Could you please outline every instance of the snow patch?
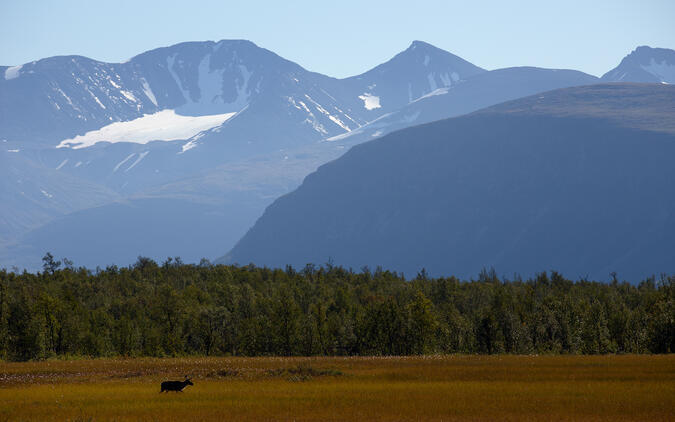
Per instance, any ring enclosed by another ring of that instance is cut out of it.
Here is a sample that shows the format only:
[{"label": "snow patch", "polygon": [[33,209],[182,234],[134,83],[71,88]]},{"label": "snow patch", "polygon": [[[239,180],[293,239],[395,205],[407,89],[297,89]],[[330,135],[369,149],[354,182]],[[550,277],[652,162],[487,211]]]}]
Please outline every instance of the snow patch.
[{"label": "snow patch", "polygon": [[17,153],[20,152],[20,149],[9,149],[11,150],[7,150],[7,152]]},{"label": "snow patch", "polygon": [[90,95],[98,104],[102,109],[106,109],[105,105],[103,105],[99,99],[87,88],[86,90]]},{"label": "snow patch", "polygon": [[79,111],[79,110],[73,103],[69,96],[65,94],[65,93],[62,89],[58,88],[57,89],[57,90],[66,100],[70,106]]},{"label": "snow patch", "polygon": [[446,73],[444,74],[440,74],[439,76],[444,86],[450,86],[452,83],[451,77]]},{"label": "snow patch", "polygon": [[675,83],[675,65],[669,63],[665,61],[658,63],[652,57],[650,64],[646,66],[641,64],[641,66],[644,70],[658,77],[661,82],[665,82],[669,84]]},{"label": "snow patch", "polygon": [[295,102],[294,98],[290,97],[287,97],[288,100],[296,109],[301,110],[303,109]]},{"label": "snow patch", "polygon": [[359,96],[358,98],[364,101],[364,106],[367,110],[371,110],[376,109],[381,107],[380,102],[380,98],[377,96],[375,96],[370,93],[363,93],[365,94]]},{"label": "snow patch", "polygon": [[143,90],[147,98],[156,106],[158,106],[158,104],[156,98],[149,85],[147,81],[143,79],[142,84]]},{"label": "snow patch", "polygon": [[48,198],[52,198],[53,196],[53,195],[42,189],[40,190],[43,195]]},{"label": "snow patch", "polygon": [[439,88],[427,94],[426,94],[419,98],[414,100],[413,102],[416,102],[422,99],[434,96],[443,95],[447,94],[449,92],[449,88],[445,87],[446,88]]},{"label": "snow patch", "polygon": [[311,119],[307,118],[302,122],[311,124],[313,128],[315,131],[324,135],[328,133],[324,127],[315,119],[313,115],[312,114]]},{"label": "snow patch", "polygon": [[223,81],[224,69],[216,70],[211,70],[211,54],[204,57],[200,62],[198,72],[198,83],[200,94],[200,99],[196,104],[208,107],[218,106],[217,110],[222,111],[219,105],[228,106],[222,110],[238,110],[244,107],[248,104],[249,96],[249,82],[252,74],[245,65],[238,64],[240,75],[235,82],[235,89],[238,95],[233,101],[226,103],[223,97]]},{"label": "snow patch", "polygon": [[184,153],[189,150],[197,146],[196,140],[193,139],[193,140],[188,141],[187,143],[182,146],[182,149],[180,153]]},{"label": "snow patch", "polygon": [[197,140],[198,140],[204,136],[203,132],[196,135],[190,139],[187,143],[182,146],[182,151],[178,153],[181,154],[197,146]]},{"label": "snow patch", "polygon": [[130,101],[135,102],[137,102],[137,100],[131,92],[124,90],[120,90],[120,93]]},{"label": "snow patch", "polygon": [[108,142],[112,143],[127,142],[145,144],[151,141],[168,141],[188,139],[200,132],[221,125],[236,113],[229,113],[201,116],[184,116],[176,114],[174,110],[163,110],[153,114],[147,114],[131,121],[115,122],[96,130],[61,141],[56,148],[62,148],[66,147],[76,149],[88,147],[100,142]]},{"label": "snow patch", "polygon": [[7,80],[9,80],[17,78],[20,76],[20,71],[23,65],[18,65],[20,66],[15,66],[7,68],[5,71],[4,78]]},{"label": "snow patch", "polygon": [[305,94],[305,97],[314,104],[314,105],[319,112],[325,115],[332,121],[339,126],[348,132],[352,130],[338,118],[332,115],[324,108],[318,103],[312,99],[309,95]]},{"label": "snow patch", "polygon": [[99,105],[102,109],[106,109],[105,105],[103,105],[99,99],[95,96],[93,96],[94,99]]},{"label": "snow patch", "polygon": [[306,104],[302,101],[298,101],[299,104],[303,107],[306,112],[312,115],[314,115],[313,114],[309,109]]},{"label": "snow patch", "polygon": [[253,73],[241,64],[237,65],[241,76],[237,77],[233,84],[236,91],[236,98],[227,103],[223,97],[224,69],[211,69],[211,54],[207,54],[201,59],[197,71],[198,100],[194,101],[189,91],[184,88],[180,78],[174,69],[176,55],[167,58],[167,67],[172,77],[181,91],[186,103],[177,109],[183,114],[213,114],[224,111],[239,111],[248,104],[250,87],[249,82]]},{"label": "snow patch", "polygon": [[115,166],[113,170],[113,173],[117,171],[120,167],[135,155],[135,153],[132,153],[129,155]]},{"label": "snow patch", "polygon": [[361,124],[360,124],[353,119],[352,117],[345,113],[340,110],[341,113],[347,118],[354,123],[357,127],[361,127]]},{"label": "snow patch", "polygon": [[248,102],[248,93],[247,95],[249,81],[252,74],[245,65],[238,65],[243,78],[243,82],[236,87],[237,91],[237,99],[233,102],[229,104],[237,108],[245,106]]},{"label": "snow patch", "polygon": [[64,160],[54,169],[59,170],[69,161],[69,160],[70,159],[66,159]]},{"label": "snow patch", "polygon": [[179,77],[172,67],[174,67],[175,59],[177,54],[167,57],[167,68],[172,77],[176,83],[176,84],[181,91],[185,100],[190,102],[189,92],[184,89],[181,82]]},{"label": "snow patch", "polygon": [[362,131],[361,130],[358,130],[354,131],[348,132],[334,136],[327,138],[323,139],[325,140],[323,141],[332,142],[340,140],[343,140],[352,136],[355,135],[362,133]]},{"label": "snow patch", "polygon": [[125,170],[125,172],[127,172],[136,166],[139,162],[145,158],[149,152],[150,151],[145,151],[141,153],[134,163]]},{"label": "snow patch", "polygon": [[349,132],[352,130],[338,118],[332,115],[328,115],[329,119],[342,128],[348,132]]}]

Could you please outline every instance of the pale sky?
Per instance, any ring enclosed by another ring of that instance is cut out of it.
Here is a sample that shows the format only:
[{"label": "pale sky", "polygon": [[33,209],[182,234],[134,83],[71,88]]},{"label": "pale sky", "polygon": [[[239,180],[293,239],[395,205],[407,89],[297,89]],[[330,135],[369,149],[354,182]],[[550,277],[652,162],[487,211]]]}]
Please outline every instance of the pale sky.
[{"label": "pale sky", "polygon": [[599,76],[617,65],[623,57],[639,45],[675,49],[675,0],[495,1],[463,0],[367,1],[259,1],[171,0],[155,1],[133,0],[102,1],[92,0],[0,0],[0,65],[16,65],[50,56],[76,54],[103,61],[120,62],[144,51],[185,41],[232,39],[248,39],[310,70],[336,77],[346,77],[361,73],[385,61],[406,48],[414,40],[423,40],[487,69],[524,65],[554,68],[571,68]]}]

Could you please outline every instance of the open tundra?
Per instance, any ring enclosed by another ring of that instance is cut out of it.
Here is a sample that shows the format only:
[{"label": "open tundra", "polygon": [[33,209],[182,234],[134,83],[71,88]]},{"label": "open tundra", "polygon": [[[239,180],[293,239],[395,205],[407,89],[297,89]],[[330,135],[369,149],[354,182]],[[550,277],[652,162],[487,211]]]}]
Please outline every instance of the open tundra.
[{"label": "open tundra", "polygon": [[[650,356],[460,356],[333,358],[203,358],[54,361],[22,363],[0,363],[0,418],[4,420],[41,421],[84,420],[136,421],[141,420],[172,421],[188,420],[213,421],[229,420],[304,421],[326,420],[341,421],[506,421],[529,420],[584,421],[671,421],[675,402],[675,359],[672,355]],[[194,374],[195,385],[182,394],[157,394],[158,382],[168,374],[180,375],[188,372]]]}]

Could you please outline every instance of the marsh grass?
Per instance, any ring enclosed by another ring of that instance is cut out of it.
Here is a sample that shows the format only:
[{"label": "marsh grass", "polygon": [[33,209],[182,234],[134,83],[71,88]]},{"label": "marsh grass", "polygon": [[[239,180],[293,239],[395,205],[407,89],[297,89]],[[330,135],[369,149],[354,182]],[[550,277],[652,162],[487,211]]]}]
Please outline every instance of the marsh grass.
[{"label": "marsh grass", "polygon": [[316,377],[335,376],[340,376],[344,375],[343,372],[335,369],[318,369],[311,366],[306,362],[301,362],[295,367],[270,369],[265,372],[266,375],[272,377],[282,377],[289,381],[299,382],[300,381],[309,381]]},{"label": "marsh grass", "polygon": [[[203,422],[229,420],[313,421],[318,420],[343,421],[511,421],[534,420],[615,421],[672,420],[675,412],[675,356],[441,356],[341,358],[248,358],[112,359],[15,363],[0,363],[0,420],[85,421],[199,420]],[[180,378],[190,374],[195,384],[181,393],[158,394],[160,381]]]}]

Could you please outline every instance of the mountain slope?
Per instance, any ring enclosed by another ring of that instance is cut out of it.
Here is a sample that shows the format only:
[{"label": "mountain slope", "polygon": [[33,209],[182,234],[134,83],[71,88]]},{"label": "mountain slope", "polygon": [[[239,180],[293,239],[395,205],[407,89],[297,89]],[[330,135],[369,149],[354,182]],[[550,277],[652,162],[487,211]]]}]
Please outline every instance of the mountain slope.
[{"label": "mountain slope", "polygon": [[462,81],[485,72],[482,68],[476,66],[459,57],[421,41],[414,41],[407,49],[386,62],[360,75],[345,79],[345,84],[350,88],[350,92],[356,91],[358,96],[363,102],[364,107],[370,110],[389,111],[399,108],[437,89],[453,86]]},{"label": "mountain slope", "polygon": [[[196,226],[180,212],[188,206],[186,202],[211,203],[211,212],[217,212],[225,216],[218,229],[228,231],[221,238],[221,246],[234,245],[274,199],[296,188],[305,176],[322,164],[338,157],[350,147],[387,131],[431,120],[435,120],[472,111],[483,105],[492,105],[500,100],[514,98],[552,88],[596,82],[596,78],[576,71],[554,70],[531,68],[514,68],[485,72],[461,82],[447,91],[447,95],[429,95],[414,102],[398,111],[394,111],[350,134],[337,136],[332,141],[316,143],[261,156],[239,159],[192,177],[168,183],[133,194],[135,211],[139,216],[152,214],[152,203],[135,199],[150,198],[177,201],[175,206],[167,208],[165,219],[175,231],[187,230],[196,236],[200,226]],[[138,229],[133,225],[123,224],[108,232],[111,244],[98,235],[97,248],[90,248],[85,252],[50,241],[49,234],[56,230],[78,232],[76,219],[53,222],[64,229],[51,228],[52,224],[28,234],[22,242],[42,246],[56,252],[62,250],[65,256],[108,256],[120,263],[122,259],[113,253],[120,239],[134,240]],[[97,210],[77,214],[92,225],[109,226],[110,222],[108,215]],[[126,171],[144,152],[140,145],[134,150],[124,150],[130,158],[117,171],[126,175]],[[245,224],[237,210],[230,205],[232,197],[244,201],[242,205],[250,215]],[[206,227],[201,234],[200,250],[204,251],[208,245],[218,250],[218,245],[207,242],[213,231]],[[129,172],[141,172],[145,182],[162,178],[161,174],[135,167]],[[186,257],[196,252],[195,248],[186,249],[174,244],[174,253]],[[153,153],[155,159],[171,163],[173,155],[169,152],[162,155],[155,149]],[[92,237],[96,230],[89,229],[85,231]],[[88,265],[96,261],[79,259]],[[416,120],[406,117],[416,114]],[[182,160],[191,159],[186,155]]]},{"label": "mountain slope", "polygon": [[[675,152],[675,86],[618,84],[561,89],[493,107],[469,115],[405,129],[361,145],[307,177],[300,188],[272,203],[255,225],[227,256],[226,261],[270,266],[303,265],[309,262],[322,263],[331,258],[337,264],[355,267],[380,265],[412,275],[424,267],[433,274],[453,274],[464,277],[475,275],[484,267],[494,266],[499,274],[528,273],[554,269],[574,277],[607,278],[611,271],[634,281],[660,271],[675,272],[672,259],[675,247],[675,169],[671,162]],[[650,130],[654,121],[660,121],[658,131]]]},{"label": "mountain slope", "polygon": [[57,146],[55,140],[89,131],[117,121],[127,121],[165,109],[174,109],[181,115],[199,116],[240,111],[261,92],[262,86],[269,80],[274,83],[279,74],[308,73],[301,67],[247,41],[233,40],[217,42],[190,42],[153,50],[139,55],[124,63],[104,63],[78,56],[53,57],[11,68],[4,68],[4,78],[0,78],[0,137],[30,143],[40,140]]},{"label": "mountain slope", "polygon": [[19,152],[0,150],[0,204],[0,247],[11,239],[22,233],[34,229],[56,217],[81,209],[104,204],[122,198],[116,192],[101,185],[64,174],[54,169],[45,169],[41,164],[26,158]]},{"label": "mountain slope", "polygon": [[662,83],[675,84],[675,50],[659,48],[653,48],[646,46],[640,46],[623,59],[619,65],[614,69],[602,76],[603,80],[609,82],[632,82],[655,83]]},{"label": "mountain slope", "polygon": [[[311,72],[247,41],[229,41],[184,43],[143,53],[122,64],[103,63],[81,57],[55,57],[13,68],[1,68],[5,77],[0,80],[0,137],[7,142],[8,148],[19,149],[30,158],[52,168],[129,194],[170,182],[228,162],[304,146],[325,138],[348,133],[407,102],[409,86],[415,97],[429,93],[437,85],[456,83],[483,70],[451,54],[419,41],[390,61],[358,77],[339,80]],[[367,84],[384,100],[378,107],[372,107],[373,98],[363,99]]]},{"label": "mountain slope", "polygon": [[[416,97],[429,93],[434,85],[454,84],[483,70],[449,53],[418,41],[387,63],[365,74],[365,78],[336,79],[309,71],[245,40],[225,40],[218,42],[189,42],[145,52],[123,63],[105,63],[79,56],[53,57],[15,67],[0,67],[0,147],[9,164],[0,168],[0,178],[5,182],[1,236],[5,252],[0,258],[1,265],[38,261],[45,248],[61,251],[71,237],[81,238],[83,244],[100,244],[99,259],[121,262],[112,244],[141,241],[142,231],[126,219],[114,220],[116,215],[137,213],[138,221],[145,221],[157,209],[154,200],[174,204],[165,208],[166,222],[178,233],[188,233],[194,225],[184,211],[192,208],[198,215],[207,203],[209,213],[223,214],[223,245],[233,244],[273,198],[292,189],[316,166],[344,152],[344,146],[316,144],[322,139],[348,133],[387,113],[395,111],[411,89]],[[243,197],[249,220],[239,218],[240,212],[228,204]],[[110,249],[92,227],[117,227],[109,231]],[[371,84],[384,101],[377,107],[372,106],[375,99],[363,96]],[[183,247],[175,254],[190,255]],[[207,229],[198,232],[208,238]]]},{"label": "mountain slope", "polygon": [[[340,156],[352,146],[402,128],[471,112],[497,103],[556,88],[597,83],[597,78],[576,71],[529,68],[502,69],[488,72],[448,52],[417,40],[389,61],[353,78],[337,79],[315,73],[245,40],[225,40],[217,42],[192,42],[156,49],[136,56],[124,63],[104,63],[78,56],[54,57],[16,67],[0,67],[0,145],[13,165],[0,167],[0,177],[6,182],[4,218],[0,232],[13,251],[24,251],[21,262],[38,262],[43,252],[32,246],[62,251],[68,238],[54,233],[80,235],[84,244],[98,243],[101,262],[122,262],[122,254],[112,257],[113,245],[143,240],[139,225],[114,222],[115,209],[144,221],[157,209],[154,201],[165,201],[165,223],[178,233],[192,232],[207,240],[210,231],[186,218],[186,210],[222,214],[222,248],[230,248],[273,199],[296,188],[305,176],[322,164]],[[109,231],[110,249],[96,234],[95,225],[117,227]],[[190,245],[177,243],[174,255],[191,255]],[[230,204],[243,199],[246,218]],[[0,265],[11,265],[14,261],[0,254]],[[15,180],[37,180],[41,182],[18,186]],[[80,221],[90,222],[86,230]]]},{"label": "mountain slope", "polygon": [[[192,178],[208,170],[244,157],[278,151],[286,145],[302,145],[328,135],[340,134],[365,122],[357,113],[347,117],[343,104],[328,92],[338,91],[335,79],[313,73],[247,41],[233,41],[184,43],[143,53],[122,64],[103,63],[82,57],[54,57],[16,67],[0,69],[0,146],[17,164],[11,171],[9,166],[0,167],[0,177],[7,182],[37,177],[43,180],[59,175],[80,181],[79,186],[94,185],[111,190],[110,198],[118,198],[187,178]],[[26,210],[26,201],[5,202],[6,214],[24,217],[21,223],[15,218],[5,218],[0,233],[16,234],[69,212],[84,208],[86,203],[100,205],[100,201],[74,201],[73,206],[64,208],[56,205],[72,197],[88,195],[74,183],[68,183],[73,192],[51,189],[52,200],[41,199],[41,213]],[[40,189],[31,188],[25,195],[42,196]],[[353,104],[361,102],[354,94]],[[198,148],[209,141],[210,147]],[[15,187],[7,186],[7,194]]]},{"label": "mountain slope", "polygon": [[439,88],[413,101],[393,112],[389,113],[350,133],[339,135],[327,140],[344,142],[354,145],[402,128],[466,114],[499,103],[559,88],[593,84],[598,82],[598,78],[578,71],[527,67],[515,67],[495,70],[481,73],[448,87]]}]

